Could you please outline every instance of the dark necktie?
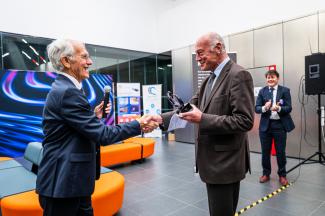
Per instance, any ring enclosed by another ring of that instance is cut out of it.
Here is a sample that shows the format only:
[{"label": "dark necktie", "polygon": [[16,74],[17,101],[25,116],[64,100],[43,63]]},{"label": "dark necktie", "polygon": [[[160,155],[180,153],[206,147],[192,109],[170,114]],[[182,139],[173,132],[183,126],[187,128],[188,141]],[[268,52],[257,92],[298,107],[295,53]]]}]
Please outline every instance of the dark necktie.
[{"label": "dark necktie", "polygon": [[273,106],[274,101],[273,100],[273,95],[274,89],[272,86],[270,89],[270,93],[271,105]]},{"label": "dark necktie", "polygon": [[204,102],[205,104],[210,95],[212,89],[212,85],[216,77],[215,73],[211,73],[211,76],[210,74],[209,79],[205,89],[205,98]]}]

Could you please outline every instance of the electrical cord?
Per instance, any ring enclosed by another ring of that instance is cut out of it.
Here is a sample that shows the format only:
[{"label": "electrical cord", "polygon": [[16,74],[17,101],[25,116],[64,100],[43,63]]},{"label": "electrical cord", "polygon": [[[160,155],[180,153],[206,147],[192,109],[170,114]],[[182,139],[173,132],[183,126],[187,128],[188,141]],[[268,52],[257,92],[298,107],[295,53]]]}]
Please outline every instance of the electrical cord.
[{"label": "electrical cord", "polygon": [[[307,129],[306,112],[306,107],[305,107],[309,102],[309,97],[310,97],[315,104],[317,104],[317,103],[316,99],[312,96],[308,95],[306,98],[305,91],[305,75],[302,75],[300,79],[298,95],[298,100],[301,106],[300,113],[300,118],[301,122],[300,127],[300,132],[299,151],[298,157],[299,159],[299,165],[301,161],[302,141],[303,141],[307,144],[312,147],[317,147],[317,146],[310,143],[307,139],[308,133]],[[294,180],[293,181],[294,184],[299,178],[301,173],[301,166],[299,166],[298,174]],[[323,141],[325,144],[324,127],[322,127],[322,128],[322,135]]]},{"label": "electrical cord", "polygon": [[[309,142],[307,138],[309,134],[308,135],[307,127],[306,108],[305,106],[309,103],[309,98],[312,98],[316,105],[317,103],[317,102],[313,96],[309,96],[309,94],[306,98],[305,91],[305,75],[302,75],[300,79],[298,95],[298,100],[301,105],[301,112],[303,112],[303,118],[301,115],[301,124],[302,122],[304,126],[304,130],[300,132],[303,132],[304,136],[303,136],[305,143],[312,147],[317,147],[317,145],[314,145]],[[302,113],[301,114],[302,116]]]},{"label": "electrical cord", "polygon": [[322,131],[322,136],[324,144],[325,142],[324,129],[324,127],[321,127]]},{"label": "electrical cord", "polygon": [[[301,122],[300,127],[300,132],[299,151],[299,155],[298,153],[299,163],[298,161],[299,165],[301,161],[301,154],[303,135],[303,123],[302,125],[303,120],[303,115],[305,116],[306,114],[305,110],[305,106],[308,102],[308,97],[305,103],[304,85],[305,78],[304,80],[304,74],[300,79],[298,91],[298,100],[301,105],[300,112],[300,118]],[[298,174],[292,182],[293,183],[295,183],[298,179],[300,177],[301,171],[301,165],[298,170]],[[306,121],[304,121],[304,126],[305,124],[304,130],[305,128],[304,133],[306,130]]]}]

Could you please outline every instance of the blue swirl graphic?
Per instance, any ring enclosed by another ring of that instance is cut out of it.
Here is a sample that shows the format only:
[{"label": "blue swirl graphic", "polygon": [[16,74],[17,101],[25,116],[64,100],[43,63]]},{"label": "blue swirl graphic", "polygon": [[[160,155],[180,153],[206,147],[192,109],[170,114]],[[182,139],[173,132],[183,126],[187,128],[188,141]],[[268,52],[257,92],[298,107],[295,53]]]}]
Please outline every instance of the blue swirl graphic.
[{"label": "blue swirl graphic", "polygon": [[[24,71],[11,70],[3,71],[0,70],[0,102],[0,156],[18,157],[22,156],[28,143],[35,141],[41,142],[43,138],[42,125],[42,113],[45,100],[47,94],[51,88],[51,84],[57,76],[57,74],[53,72],[46,72]],[[103,96],[103,88],[107,85],[112,86],[112,79],[110,75],[96,74],[91,74],[89,79],[83,82],[83,88],[86,93],[89,102],[93,107],[98,104],[99,104]],[[109,116],[104,122],[108,125],[114,124],[114,111],[112,110]],[[110,100],[114,100],[112,96]]]}]

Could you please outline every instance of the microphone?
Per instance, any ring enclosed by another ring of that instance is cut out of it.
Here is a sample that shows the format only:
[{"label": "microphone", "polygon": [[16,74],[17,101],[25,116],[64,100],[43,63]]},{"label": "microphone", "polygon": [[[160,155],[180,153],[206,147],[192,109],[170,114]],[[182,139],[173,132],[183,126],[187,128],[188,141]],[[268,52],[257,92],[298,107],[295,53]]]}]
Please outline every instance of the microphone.
[{"label": "microphone", "polygon": [[108,103],[109,105],[109,100],[111,88],[110,86],[105,86],[104,89],[104,102],[102,114],[102,118],[107,118],[107,112],[106,114],[105,110],[107,106]]}]

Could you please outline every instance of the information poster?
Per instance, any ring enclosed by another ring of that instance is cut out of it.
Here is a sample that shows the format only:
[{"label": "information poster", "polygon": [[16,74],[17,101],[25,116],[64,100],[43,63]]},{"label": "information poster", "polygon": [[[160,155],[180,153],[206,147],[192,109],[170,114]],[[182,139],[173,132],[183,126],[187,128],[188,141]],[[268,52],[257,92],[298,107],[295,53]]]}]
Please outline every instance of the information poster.
[{"label": "information poster", "polygon": [[118,119],[118,123],[123,123],[127,122],[132,121],[140,117],[141,117],[140,88],[140,83],[117,83],[117,105]]},{"label": "information poster", "polygon": [[[161,85],[144,85],[142,86],[143,94],[143,106],[144,114],[156,114],[160,115],[161,113],[161,97],[162,93],[161,88],[162,90]],[[158,128],[157,130],[156,128],[153,132],[144,134],[145,137],[162,137],[162,133],[160,129]]]}]

